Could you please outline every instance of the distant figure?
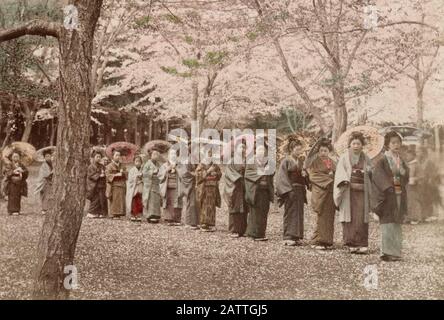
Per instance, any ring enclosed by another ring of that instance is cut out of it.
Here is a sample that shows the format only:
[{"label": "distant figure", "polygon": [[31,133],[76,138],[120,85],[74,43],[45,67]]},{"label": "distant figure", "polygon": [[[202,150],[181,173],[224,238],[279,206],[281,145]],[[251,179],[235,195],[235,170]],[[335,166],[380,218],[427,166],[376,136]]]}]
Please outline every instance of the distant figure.
[{"label": "distant figure", "polygon": [[309,185],[308,176],[303,166],[304,161],[303,154],[303,145],[299,140],[295,140],[288,143],[287,155],[282,161],[279,167],[276,183],[276,194],[279,199],[279,206],[284,205],[283,230],[283,235],[284,245],[289,246],[301,245],[300,241],[304,239],[304,206],[307,202],[306,191]]},{"label": "distant figure", "polygon": [[164,219],[168,224],[170,226],[181,226],[182,208],[182,198],[181,185],[179,181],[177,170],[178,170],[177,157],[177,150],[171,149],[168,154],[168,160],[160,168],[158,173],[160,185],[160,189],[163,202],[163,211]]},{"label": "distant figure", "polygon": [[[225,167],[224,182],[224,186],[223,195],[228,207],[229,213],[229,222],[228,220],[229,230],[232,238],[238,238],[244,236],[247,228],[248,207],[245,198],[245,164],[234,164],[234,160]],[[245,159],[245,144],[239,143],[236,147],[236,152],[243,155],[242,158]]]},{"label": "distant figure", "polygon": [[333,194],[335,203],[339,210],[339,219],[343,227],[343,239],[344,243],[349,249],[351,253],[364,254],[368,254],[369,216],[370,210],[371,179],[370,177],[372,168],[370,158],[364,153],[363,148],[365,141],[363,134],[359,132],[353,132],[349,140],[349,148],[339,159],[336,169]]},{"label": "distant figure", "polygon": [[102,156],[100,152],[95,151],[92,155],[92,162],[89,166],[87,172],[87,198],[90,202],[87,217],[90,218],[105,218],[108,214],[108,204],[106,196],[106,185],[105,168],[102,163]]},{"label": "distant figure", "polygon": [[39,170],[39,174],[35,190],[35,194],[39,194],[40,196],[42,211],[42,215],[46,214],[53,204],[53,196],[52,192],[53,178],[53,156],[51,150],[47,150],[43,152],[44,160]]},{"label": "distant figure", "polygon": [[417,157],[419,165],[418,168],[418,189],[420,190],[421,208],[422,214],[421,221],[430,222],[436,220],[437,218],[434,214],[434,206],[437,204],[441,204],[441,198],[439,190],[440,177],[439,176],[437,167],[429,156],[427,148],[422,146],[417,149]]},{"label": "distant figure", "polygon": [[128,173],[127,187],[126,202],[127,215],[130,216],[131,221],[142,221],[143,208],[142,195],[143,191],[142,170],[142,159],[140,156],[136,156],[134,160],[134,164],[135,166],[130,169]]},{"label": "distant figure", "polygon": [[125,204],[127,172],[121,162],[121,156],[120,151],[114,150],[112,155],[113,155],[112,161],[107,165],[105,173],[107,182],[106,191],[106,195],[110,202],[110,209],[109,207],[110,216],[114,219],[118,219],[126,214]]},{"label": "distant figure", "polygon": [[336,164],[334,160],[329,157],[329,153],[334,149],[328,139],[320,143],[316,157],[308,168],[309,177],[311,184],[311,206],[317,217],[316,228],[312,240],[312,242],[316,249],[321,250],[327,249],[333,245],[335,210],[333,195],[334,176],[336,169]]},{"label": "distant figure", "polygon": [[385,134],[385,146],[388,150],[385,152],[384,157],[377,162],[373,171],[372,180],[372,210],[378,215],[381,229],[381,259],[384,261],[397,261],[401,259],[402,239],[402,229],[401,225],[407,212],[407,194],[406,187],[409,181],[409,171],[407,165],[401,158],[400,153],[402,142],[400,135],[393,131]]},{"label": "distant figure", "polygon": [[21,212],[21,200],[22,196],[27,197],[28,191],[27,181],[28,175],[28,171],[26,167],[21,163],[20,158],[21,158],[19,152],[13,151],[9,157],[10,163],[5,165],[3,169],[4,171],[4,193],[8,200],[7,208],[9,216],[10,215],[18,216]]},{"label": "distant figure", "polygon": [[142,169],[143,191],[142,199],[143,203],[143,217],[150,223],[158,223],[161,217],[161,204],[160,185],[159,181],[158,174],[160,167],[160,153],[156,150],[152,150],[150,159],[145,163]]},{"label": "distant figure", "polygon": [[409,181],[406,187],[407,195],[407,215],[405,218],[405,222],[414,225],[418,224],[422,220],[421,205],[421,201],[420,196],[418,171],[419,171],[419,164],[414,150],[410,149],[406,151],[406,157],[407,165],[409,169]]},{"label": "distant figure", "polygon": [[265,170],[268,160],[266,156],[267,149],[263,146],[257,147],[256,164],[246,164],[245,177],[246,201],[250,209],[248,217],[247,235],[257,241],[267,241],[266,234],[267,223],[270,206],[274,199],[274,192],[273,175],[266,175]]},{"label": "distant figure", "polygon": [[198,165],[196,169],[196,192],[198,209],[200,213],[200,227],[202,231],[207,232],[215,231],[216,221],[216,208],[221,206],[221,198],[219,188],[219,182],[222,175],[220,167],[216,164],[212,163],[212,158],[208,157],[203,159],[201,164]]}]

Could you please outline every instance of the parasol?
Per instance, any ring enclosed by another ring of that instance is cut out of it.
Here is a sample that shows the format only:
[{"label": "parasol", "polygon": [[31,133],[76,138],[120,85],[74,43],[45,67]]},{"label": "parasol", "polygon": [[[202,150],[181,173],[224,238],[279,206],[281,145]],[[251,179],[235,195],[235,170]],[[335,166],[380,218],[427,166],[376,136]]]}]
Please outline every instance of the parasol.
[{"label": "parasol", "polygon": [[135,156],[138,152],[140,148],[137,146],[131,143],[121,141],[123,142],[117,142],[113,143],[106,148],[105,152],[107,156],[111,159],[112,159],[112,154],[114,150],[118,150],[121,154],[121,162],[124,164],[128,164],[132,162],[133,162]]},{"label": "parasol", "polygon": [[358,126],[349,129],[342,134],[334,145],[334,149],[339,156],[345,152],[348,148],[349,139],[353,131],[354,132],[361,132],[364,136],[366,142],[364,146],[364,152],[368,155],[370,159],[374,159],[376,157],[380,154],[384,147],[384,137],[379,134],[378,129],[368,126]]},{"label": "parasol", "polygon": [[2,154],[2,158],[5,163],[10,163],[10,160],[8,158],[12,153],[13,151],[17,151],[20,153],[21,157],[21,162],[26,166],[27,166],[31,165],[35,158],[36,153],[36,149],[31,144],[24,142],[14,142],[4,148]]},{"label": "parasol", "polygon": [[167,141],[163,140],[153,140],[148,142],[142,147],[143,153],[147,154],[153,150],[156,150],[160,152],[161,153],[166,153],[169,149],[171,147],[171,143]]},{"label": "parasol", "polygon": [[45,161],[44,156],[44,152],[46,152],[48,150],[52,152],[50,153],[54,153],[56,151],[56,147],[54,146],[49,146],[38,150],[36,153],[35,160],[38,162],[43,162]]}]

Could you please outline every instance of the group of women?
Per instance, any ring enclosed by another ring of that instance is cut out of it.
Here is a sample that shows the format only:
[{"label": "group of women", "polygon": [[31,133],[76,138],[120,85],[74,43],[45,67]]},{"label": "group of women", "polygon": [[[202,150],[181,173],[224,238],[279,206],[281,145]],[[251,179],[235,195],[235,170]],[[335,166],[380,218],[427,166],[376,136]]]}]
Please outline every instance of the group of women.
[{"label": "group of women", "polygon": [[[148,159],[144,164],[142,157],[136,156],[130,171],[122,163],[120,150],[114,150],[110,160],[97,151],[93,153],[87,176],[87,197],[90,201],[88,217],[97,218],[109,216],[115,220],[127,215],[133,221],[145,221],[156,224],[162,219],[170,226],[179,226],[182,222],[182,211],[185,215],[184,221],[190,228],[210,232],[216,229],[216,208],[221,207],[221,193],[218,185],[222,181],[222,195],[228,207],[228,224],[231,237],[238,238],[246,235],[257,241],[266,241],[267,220],[271,205],[276,194],[279,207],[284,206],[283,225],[283,243],[287,246],[298,246],[304,237],[304,206],[307,202],[307,190],[311,191],[311,206],[316,216],[316,227],[311,243],[318,250],[332,249],[334,241],[335,212],[339,210],[339,219],[343,228],[343,243],[352,253],[363,254],[368,253],[369,227],[369,216],[372,211],[379,217],[381,228],[381,260],[396,261],[401,259],[402,234],[401,225],[411,204],[407,204],[408,188],[410,194],[415,181],[409,177],[409,165],[415,164],[411,159],[408,165],[401,157],[402,138],[394,131],[385,135],[385,151],[374,164],[363,150],[365,139],[361,132],[353,132],[349,140],[349,149],[339,157],[337,164],[330,156],[333,147],[327,139],[319,144],[316,157],[307,164],[303,155],[303,144],[296,139],[288,144],[286,157],[280,163],[276,177],[267,174],[264,169],[267,165],[267,147],[257,147],[254,165],[231,163],[225,166],[223,175],[220,165],[213,163],[211,153],[202,159],[199,165],[178,163],[177,152],[171,148],[166,161],[162,161],[158,150],[151,150]],[[20,154],[13,153],[5,174],[7,182],[8,210],[10,214],[20,212],[20,197],[26,194],[27,169],[20,163]],[[45,156],[45,162],[42,166],[36,191],[41,195],[44,213],[47,209],[48,202],[45,197],[51,187],[52,167],[50,154]],[[234,149],[245,156],[245,145],[239,142]]]}]

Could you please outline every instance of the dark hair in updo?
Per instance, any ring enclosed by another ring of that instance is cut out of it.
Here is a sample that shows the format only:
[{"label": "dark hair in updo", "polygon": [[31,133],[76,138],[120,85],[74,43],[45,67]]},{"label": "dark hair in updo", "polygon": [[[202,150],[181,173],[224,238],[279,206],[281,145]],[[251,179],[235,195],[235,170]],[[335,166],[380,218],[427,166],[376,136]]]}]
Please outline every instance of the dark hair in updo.
[{"label": "dark hair in updo", "polygon": [[365,142],[365,138],[363,134],[363,133],[355,131],[351,133],[348,143],[348,146],[350,146],[353,140],[359,140],[363,145],[367,144]]},{"label": "dark hair in updo", "polygon": [[402,137],[398,133],[394,131],[391,131],[386,134],[385,133],[384,139],[384,143],[385,147],[389,147],[388,146],[392,138],[398,138],[401,143],[402,143]]},{"label": "dark hair in updo", "polygon": [[329,148],[327,149],[331,152],[333,149],[333,147],[329,139],[324,138],[324,139],[321,140],[318,146],[318,147],[317,151],[319,152],[322,147]]},{"label": "dark hair in updo", "polygon": [[96,155],[100,155],[101,157],[103,156],[101,152],[97,150],[93,150],[91,154],[91,158],[95,158]]},{"label": "dark hair in updo", "polygon": [[287,147],[287,148],[288,153],[291,153],[295,147],[300,146],[302,147],[303,145],[301,141],[299,140],[294,140],[290,141]]},{"label": "dark hair in updo", "polygon": [[50,155],[54,154],[53,153],[52,149],[48,149],[43,151],[43,156]]}]

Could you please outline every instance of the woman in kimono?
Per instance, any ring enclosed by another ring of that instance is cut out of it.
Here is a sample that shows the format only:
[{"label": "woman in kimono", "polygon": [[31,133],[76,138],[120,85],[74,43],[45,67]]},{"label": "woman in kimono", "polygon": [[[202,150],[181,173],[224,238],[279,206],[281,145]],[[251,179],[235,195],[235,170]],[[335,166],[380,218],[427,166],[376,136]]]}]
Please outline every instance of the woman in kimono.
[{"label": "woman in kimono", "polygon": [[[235,164],[233,159],[225,168],[224,181],[224,187],[223,194],[229,210],[229,230],[232,238],[238,238],[244,236],[247,226],[248,209],[245,197],[245,182],[244,178],[245,170],[245,163]],[[245,159],[245,144],[239,143],[236,147],[236,152],[238,155],[242,155],[242,159]]]},{"label": "woman in kimono", "polygon": [[299,245],[304,236],[304,204],[307,203],[306,190],[309,185],[308,176],[303,167],[304,160],[303,155],[303,146],[301,142],[297,140],[292,140],[288,145],[287,151],[288,155],[283,159],[279,167],[276,183],[276,194],[278,197],[279,206],[284,205],[283,232],[284,245],[289,246],[294,246]]},{"label": "woman in kimono", "polygon": [[402,237],[402,229],[401,225],[407,212],[407,194],[406,189],[409,179],[409,172],[406,163],[401,159],[400,152],[402,143],[402,139],[398,133],[391,131],[385,135],[385,145],[388,150],[385,152],[384,157],[377,162],[373,171],[372,180],[372,204],[373,210],[379,217],[381,232],[381,259],[384,261],[397,261],[401,259]]},{"label": "woman in kimono", "polygon": [[142,221],[143,207],[142,196],[143,192],[142,169],[142,160],[141,156],[136,156],[134,160],[134,167],[131,168],[128,173],[127,188],[126,199],[126,203],[127,215],[130,216],[131,221]]},{"label": "woman in kimono", "polygon": [[441,198],[439,190],[440,176],[439,178],[438,169],[433,160],[429,156],[426,146],[420,146],[417,151],[418,167],[418,188],[420,193],[421,205],[421,221],[430,222],[436,220],[436,216],[434,216],[434,205],[441,205]]},{"label": "woman in kimono", "polygon": [[266,234],[267,221],[270,205],[274,199],[274,194],[273,175],[267,175],[265,168],[267,166],[266,149],[264,146],[259,146],[256,151],[256,163],[251,165],[247,164],[245,172],[245,179],[246,201],[250,209],[248,219],[247,235],[257,241],[267,241]]},{"label": "woman in kimono", "polygon": [[222,175],[220,168],[217,164],[212,163],[212,157],[202,159],[202,163],[197,166],[195,175],[196,177],[196,192],[198,209],[200,214],[200,227],[203,232],[211,232],[215,231],[216,219],[216,207],[221,208],[221,198],[219,190],[219,182]]},{"label": "woman in kimono", "polygon": [[370,204],[371,184],[371,160],[363,151],[363,147],[365,143],[365,139],[362,133],[358,132],[353,132],[349,140],[349,148],[340,158],[337,165],[335,174],[333,195],[335,204],[339,209],[339,219],[343,227],[343,240],[345,245],[349,248],[351,253],[368,254],[368,239]]},{"label": "woman in kimono", "polygon": [[163,217],[169,226],[181,226],[182,198],[181,185],[178,176],[177,152],[173,149],[170,149],[168,155],[168,160],[160,167],[158,175],[159,176],[160,188],[163,206]]},{"label": "woman in kimono", "polygon": [[20,162],[20,155],[18,151],[13,151],[9,157],[10,163],[5,165],[4,170],[4,192],[8,199],[7,210],[9,215],[19,216],[21,209],[21,200],[22,196],[27,197],[28,188],[27,187],[28,169]]},{"label": "woman in kimono", "polygon": [[87,198],[90,202],[87,218],[103,218],[107,216],[108,212],[108,208],[106,194],[106,187],[105,168],[102,164],[102,153],[95,151],[92,156],[92,162],[89,166],[87,172]]},{"label": "woman in kimono", "polygon": [[53,171],[53,156],[51,150],[47,150],[43,153],[44,161],[39,169],[39,173],[35,190],[35,194],[39,194],[40,196],[42,211],[42,215],[45,215],[52,205],[53,201],[52,189]]},{"label": "woman in kimono", "polygon": [[158,174],[161,165],[160,162],[160,154],[157,150],[153,150],[149,153],[151,154],[150,158],[144,165],[142,169],[143,192],[142,196],[143,206],[143,215],[146,220],[150,223],[158,223],[161,217],[161,205],[160,184]]},{"label": "woman in kimono", "polygon": [[178,166],[178,174],[182,189],[182,195],[185,202],[185,224],[191,228],[189,229],[195,230],[199,229],[199,213],[197,204],[196,199],[196,180],[195,175],[196,165],[189,163]]},{"label": "woman in kimono", "polygon": [[329,157],[329,154],[332,150],[332,146],[329,140],[326,140],[320,142],[317,156],[309,166],[308,169],[309,178],[311,183],[311,206],[317,217],[316,228],[312,240],[312,242],[316,249],[321,250],[325,250],[333,245],[334,227],[335,211],[335,206],[333,198],[333,186],[336,167],[334,160]]},{"label": "woman in kimono", "polygon": [[409,181],[406,187],[407,197],[407,215],[404,222],[414,225],[418,224],[421,220],[421,205],[420,192],[418,189],[418,167],[419,165],[416,157],[416,153],[413,149],[406,150],[406,157],[407,165],[409,169]]},{"label": "woman in kimono", "polygon": [[121,162],[121,153],[117,150],[113,150],[113,157],[111,161],[107,166],[105,172],[107,182],[106,193],[107,197],[110,202],[110,206],[109,210],[111,218],[116,219],[120,218],[126,214],[125,204],[127,172]]}]

